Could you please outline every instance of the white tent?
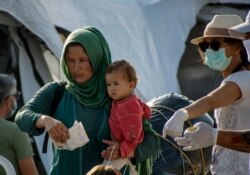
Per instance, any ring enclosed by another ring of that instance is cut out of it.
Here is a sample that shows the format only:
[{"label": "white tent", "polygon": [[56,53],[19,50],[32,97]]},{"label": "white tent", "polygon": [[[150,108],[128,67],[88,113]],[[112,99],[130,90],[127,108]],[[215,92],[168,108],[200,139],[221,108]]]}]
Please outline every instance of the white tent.
[{"label": "white tent", "polygon": [[141,81],[138,86],[139,94],[146,100],[150,99],[168,92],[180,92],[177,76],[177,72],[180,60],[184,52],[186,45],[185,45],[189,32],[196,23],[196,17],[199,11],[202,7],[210,2],[217,3],[250,3],[245,0],[202,0],[147,0],[110,0],[106,1],[100,0],[82,0],[60,1],[40,0],[49,13],[55,25],[65,29],[71,31],[79,27],[91,25],[96,27],[101,30],[108,41],[110,45],[113,60],[124,58],[128,60],[135,66]]},{"label": "white tent", "polygon": [[54,24],[67,30],[71,31],[76,28],[83,26],[91,25],[95,26],[102,31],[104,35],[107,39],[110,45],[113,60],[124,58],[128,60],[136,67],[140,80],[138,87],[141,96],[148,100],[156,96],[161,95],[167,92],[179,92],[178,82],[176,78],[177,70],[179,61],[184,51],[186,38],[191,28],[195,23],[195,17],[199,10],[206,2],[197,3],[195,0],[186,1],[182,0],[162,1],[143,1],[111,0],[107,1],[99,0],[87,0],[83,1],[75,0],[62,2],[46,0],[41,1],[51,16]]},{"label": "white tent", "polygon": [[[108,41],[111,49],[113,60],[121,59],[127,59],[135,66],[140,78],[140,82],[137,89],[138,94],[146,100],[171,92],[175,92],[180,93],[180,88],[177,77],[177,73],[180,61],[186,48],[186,43],[191,29],[195,26],[197,15],[202,7],[209,3],[218,3],[243,4],[250,4],[249,0],[152,0],[53,0],[2,0],[0,3],[0,24],[7,26],[13,43],[18,49],[19,54],[15,55],[20,76],[21,86],[23,93],[24,102],[27,102],[30,98],[41,85],[49,81],[61,79],[61,75],[58,66],[58,62],[63,43],[60,39],[54,26],[55,25],[68,31],[84,26],[96,26],[104,35]],[[36,143],[43,163],[47,171],[49,171],[51,160],[51,149],[47,155],[41,154],[42,140],[43,137],[36,137]]]},{"label": "white tent", "polygon": [[[22,91],[23,102],[26,103],[41,86],[50,81],[60,79],[60,74],[58,65],[59,61],[60,53],[63,44],[48,14],[42,5],[38,1],[30,0],[2,0],[0,3],[0,27],[1,41],[0,68],[1,72],[14,73],[19,82],[18,86]],[[41,154],[40,155],[44,165],[48,170],[50,166],[50,152],[49,156],[45,154]],[[43,141],[43,136],[39,137],[35,137],[35,143],[40,153]],[[3,43],[7,43],[4,46]]]}]

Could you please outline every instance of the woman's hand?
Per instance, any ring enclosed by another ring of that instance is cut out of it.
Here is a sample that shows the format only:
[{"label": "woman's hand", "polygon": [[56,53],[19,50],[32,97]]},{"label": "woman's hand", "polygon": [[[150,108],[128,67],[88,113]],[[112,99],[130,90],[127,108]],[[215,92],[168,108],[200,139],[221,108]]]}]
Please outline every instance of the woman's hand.
[{"label": "woman's hand", "polygon": [[186,129],[184,133],[184,137],[177,137],[174,139],[177,143],[178,145],[183,146],[184,146],[183,150],[187,151],[191,151],[207,147],[211,146],[216,144],[217,140],[218,132],[218,130],[207,124],[203,122],[198,122],[200,123],[196,123],[192,128],[195,128],[193,129],[189,129],[191,128]]},{"label": "woman's hand", "polygon": [[69,139],[69,133],[68,129],[62,122],[51,117],[46,115],[42,115],[37,121],[36,123],[36,127],[41,128],[45,128],[45,129],[53,140],[57,142],[64,143]]},{"label": "woman's hand", "polygon": [[108,159],[113,160],[121,158],[120,149],[120,144],[116,141],[103,140],[103,143],[108,144],[108,146],[106,150],[103,150],[101,154],[104,159],[108,160],[110,160]]}]

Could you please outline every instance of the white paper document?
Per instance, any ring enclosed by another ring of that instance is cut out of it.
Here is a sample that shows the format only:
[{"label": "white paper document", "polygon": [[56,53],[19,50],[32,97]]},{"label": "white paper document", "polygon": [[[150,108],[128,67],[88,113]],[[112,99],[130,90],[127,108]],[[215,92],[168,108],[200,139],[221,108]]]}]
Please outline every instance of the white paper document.
[{"label": "white paper document", "polygon": [[83,126],[81,122],[79,122],[75,121],[72,127],[70,128],[69,129],[70,138],[68,139],[66,143],[55,142],[53,139],[51,139],[54,145],[59,149],[73,150],[86,144],[89,140],[89,139]]}]

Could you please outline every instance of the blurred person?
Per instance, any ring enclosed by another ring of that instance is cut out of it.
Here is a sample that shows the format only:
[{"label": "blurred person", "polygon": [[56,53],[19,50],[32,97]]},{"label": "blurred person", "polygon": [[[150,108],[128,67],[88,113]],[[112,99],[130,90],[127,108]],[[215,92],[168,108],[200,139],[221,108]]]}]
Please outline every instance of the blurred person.
[{"label": "blurred person", "polygon": [[[33,157],[33,152],[30,140],[27,134],[23,132],[17,127],[16,123],[6,120],[11,117],[17,109],[17,101],[20,96],[20,92],[16,89],[17,83],[15,78],[10,75],[0,73],[0,78],[0,154],[8,160],[13,166],[17,175],[38,175],[38,174]],[[5,174],[4,171],[0,165],[0,175]]]},{"label": "blurred person", "polygon": [[[46,130],[51,138],[56,142],[66,143],[69,138],[69,129],[75,121],[81,122],[85,129],[87,135],[89,139],[88,143],[73,150],[61,149],[57,147],[53,146],[53,163],[50,171],[50,175],[74,175],[85,174],[94,166],[102,163],[104,158],[114,160],[120,158],[120,143],[110,140],[110,131],[108,123],[109,113],[110,115],[111,100],[108,95],[106,88],[105,77],[106,68],[111,62],[111,55],[108,43],[100,31],[96,27],[89,26],[74,30],[66,39],[62,53],[60,62],[61,68],[67,80],[67,84],[64,91],[61,99],[54,113],[51,114],[52,105],[55,93],[58,86],[58,82],[50,82],[37,91],[30,101],[19,110],[16,116],[15,120],[20,128],[32,135],[40,135]],[[151,126],[145,119],[143,125],[145,136],[143,141],[134,152],[134,160],[135,164],[144,165],[149,165],[152,156],[156,154],[158,139]],[[148,169],[143,169],[143,174],[147,175],[146,170]]]},{"label": "blurred person", "polygon": [[[120,142],[120,147],[121,159],[115,160],[113,161],[120,162],[124,165],[129,165],[127,171],[136,171],[130,161],[130,157],[134,157],[133,156],[134,151],[138,144],[142,142],[144,135],[142,124],[142,119],[149,119],[151,115],[151,109],[142,101],[134,94],[134,90],[138,82],[138,78],[136,72],[134,68],[130,63],[125,60],[118,60],[109,65],[106,71],[106,83],[107,89],[109,96],[113,99],[112,104],[111,110],[109,118],[109,125],[111,129],[111,139]],[[113,162],[110,163],[114,166]]]},{"label": "blurred person", "polygon": [[[204,36],[191,40],[191,43],[198,46],[202,61],[206,65],[211,69],[220,71],[223,77],[223,80],[220,86],[205,96],[195,101],[186,107],[176,111],[172,117],[166,123],[163,130],[163,135],[169,135],[172,137],[178,137],[182,135],[184,122],[189,119],[193,119],[207,112],[214,110],[214,114],[218,129],[225,129],[232,130],[239,129],[243,130],[249,128],[250,124],[249,116],[250,110],[249,106],[250,102],[250,73],[248,70],[249,63],[247,59],[247,53],[242,41],[245,36],[231,36],[228,30],[232,27],[243,23],[243,20],[237,15],[215,15],[210,23],[208,23],[204,31]],[[243,175],[249,173],[248,162],[248,154],[225,148],[215,144],[213,148],[211,170],[211,174],[228,175],[233,174],[231,175],[239,174]]]}]

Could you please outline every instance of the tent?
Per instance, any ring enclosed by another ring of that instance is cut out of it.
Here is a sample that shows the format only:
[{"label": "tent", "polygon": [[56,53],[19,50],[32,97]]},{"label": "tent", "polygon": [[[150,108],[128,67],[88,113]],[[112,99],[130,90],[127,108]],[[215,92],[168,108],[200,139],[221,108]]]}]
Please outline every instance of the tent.
[{"label": "tent", "polygon": [[[1,37],[0,52],[0,72],[14,73],[20,82],[18,87],[23,93],[23,100],[20,104],[27,102],[36,91],[44,84],[50,81],[64,79],[59,68],[59,60],[63,42],[58,34],[58,29],[69,32],[81,26],[95,26],[102,31],[110,45],[113,60],[121,59],[127,59],[134,65],[140,78],[140,81],[137,88],[137,93],[146,101],[169,92],[175,92],[184,94],[193,99],[197,98],[217,86],[220,79],[217,74],[212,73],[204,67],[197,64],[197,55],[194,47],[189,44],[190,38],[201,35],[202,28],[211,18],[215,13],[232,13],[239,14],[243,19],[247,12],[250,4],[249,0],[191,0],[187,1],[183,0],[112,0],[107,1],[101,0],[60,0],[55,1],[45,0],[4,0],[0,2],[0,33]],[[44,167],[48,173],[51,163],[51,150],[46,154],[42,154],[41,151],[43,136],[33,138],[36,145]],[[215,11],[216,7],[222,7],[227,6],[228,8]],[[209,85],[204,86],[204,77],[206,77]],[[209,4],[212,9],[205,8]],[[186,58],[191,57],[190,62]],[[200,82],[201,86],[197,86]]]},{"label": "tent", "polygon": [[[106,37],[110,45],[113,61],[121,58],[129,60],[135,67],[140,78],[140,81],[137,88],[141,96],[146,100],[150,99],[168,92],[179,92],[178,82],[176,78],[177,70],[179,62],[185,48],[185,41],[190,29],[195,23],[195,16],[200,8],[206,2],[198,3],[192,0],[188,1],[179,0],[165,1],[156,0],[152,1],[147,1],[139,0],[135,1],[119,0],[121,1],[113,0],[108,1],[98,0],[91,0],[79,1],[77,0],[60,2],[59,5],[57,1],[42,0],[41,2],[50,14],[55,25],[70,31],[78,27],[92,25],[100,29]],[[67,18],[61,18],[62,15]]]},{"label": "tent", "polygon": [[[111,0],[107,1],[99,0],[85,0],[59,1],[41,0],[41,2],[47,10],[51,17],[54,24],[68,31],[71,31],[78,27],[91,25],[95,26],[101,30],[108,41],[110,45],[113,60],[124,58],[128,60],[136,67],[140,80],[137,90],[143,99],[148,100],[154,97],[169,92],[180,92],[182,88],[177,78],[179,64],[185,51],[186,47],[190,45],[188,38],[190,32],[197,22],[196,18],[203,6],[212,3],[219,6],[221,4],[232,4],[231,13],[237,13],[244,18],[246,10],[242,12],[235,10],[239,5],[245,6],[250,3],[248,0],[187,0],[189,1],[181,0]],[[210,20],[212,16],[217,11],[205,11],[208,13],[206,21]],[[192,50],[195,54],[195,47],[191,46]],[[228,9],[227,13],[231,12]]]},{"label": "tent", "polygon": [[[46,9],[37,1],[31,0],[8,0],[0,1],[0,31],[1,41],[0,47],[0,69],[1,73],[13,73],[18,81],[18,87],[22,92],[22,97],[21,101],[18,101],[19,106],[28,101],[38,89],[46,83],[50,81],[61,79],[59,68],[59,62],[60,52],[62,48],[62,42],[49,16],[45,13]],[[50,163],[46,154],[41,154],[41,146],[43,141],[42,137],[34,137],[33,143],[35,149],[37,145],[38,151],[43,163],[41,166],[49,168],[50,167]]]}]

